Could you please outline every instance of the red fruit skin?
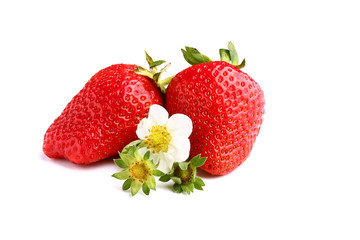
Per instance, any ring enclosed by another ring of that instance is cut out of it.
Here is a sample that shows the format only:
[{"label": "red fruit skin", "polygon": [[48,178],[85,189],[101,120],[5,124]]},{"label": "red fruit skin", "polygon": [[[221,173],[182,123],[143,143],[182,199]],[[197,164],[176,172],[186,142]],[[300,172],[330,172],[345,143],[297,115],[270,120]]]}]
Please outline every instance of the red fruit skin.
[{"label": "red fruit skin", "polygon": [[101,70],[97,73],[86,83],[84,87],[67,105],[61,114],[51,125],[45,133],[43,147],[43,151],[49,158],[65,158],[76,164],[89,164],[112,156],[118,153],[125,146],[132,141],[137,139],[136,132],[137,125],[142,118],[147,117],[149,108],[153,104],[163,105],[163,96],[152,80],[148,78],[134,73],[137,65],[117,64]]},{"label": "red fruit skin", "polygon": [[215,61],[213,62],[195,65],[184,70],[176,75],[172,80],[167,88],[165,104],[170,115],[177,113],[181,113],[185,114],[191,118],[193,122],[193,131],[190,137],[191,147],[190,158],[200,153],[203,157],[207,157],[206,163],[200,168],[214,175],[224,175],[232,171],[248,158],[263,121],[265,101],[263,92],[258,84],[248,75],[229,63],[221,61]]}]

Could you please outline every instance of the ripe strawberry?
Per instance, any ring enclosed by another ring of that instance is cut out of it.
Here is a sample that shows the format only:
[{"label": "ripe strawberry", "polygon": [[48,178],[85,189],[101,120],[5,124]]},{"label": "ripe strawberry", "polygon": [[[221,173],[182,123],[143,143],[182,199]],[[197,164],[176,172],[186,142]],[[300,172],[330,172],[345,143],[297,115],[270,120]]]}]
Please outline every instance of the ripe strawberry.
[{"label": "ripe strawberry", "polygon": [[[46,132],[44,137],[43,150],[46,155],[51,158],[65,158],[74,163],[79,164],[87,164],[101,160],[110,157],[114,155],[130,142],[137,138],[135,133],[137,125],[141,119],[147,116],[150,105],[155,104],[163,105],[163,96],[156,85],[161,86],[158,82],[159,76],[165,69],[165,68],[158,72],[156,67],[165,61],[154,61],[146,54],[147,59],[152,71],[148,71],[135,65],[123,64],[116,64],[101,70],[94,75],[86,84],[82,90],[69,102],[61,114],[51,125]],[[149,78],[154,76],[156,82]],[[145,73],[148,77],[140,75]]]},{"label": "ripe strawberry", "polygon": [[194,128],[190,137],[191,145],[190,158],[200,153],[202,157],[207,157],[206,163],[200,168],[214,175],[223,175],[232,171],[248,158],[260,129],[263,119],[265,101],[263,92],[258,84],[248,75],[240,70],[245,65],[245,61],[239,64],[236,51],[231,41],[226,49],[220,49],[221,61],[213,61],[199,52],[194,48],[186,47],[186,50],[182,50],[185,58],[192,66],[177,74],[170,83],[166,92],[166,107],[169,114],[182,113],[187,115],[192,119]]}]

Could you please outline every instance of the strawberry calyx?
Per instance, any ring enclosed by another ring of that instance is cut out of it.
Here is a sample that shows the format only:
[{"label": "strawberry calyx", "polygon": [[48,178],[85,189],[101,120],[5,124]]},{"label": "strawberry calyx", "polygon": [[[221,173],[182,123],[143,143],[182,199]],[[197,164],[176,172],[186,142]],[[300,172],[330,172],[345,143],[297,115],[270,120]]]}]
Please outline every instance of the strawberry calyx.
[{"label": "strawberry calyx", "polygon": [[[240,69],[244,67],[246,63],[244,58],[240,64],[239,62],[239,58],[236,50],[235,47],[231,41],[228,44],[228,49],[219,49],[220,59],[222,61],[228,62],[237,67]],[[196,65],[198,64],[212,62],[210,58],[205,55],[201,54],[196,48],[186,46],[185,49],[181,49],[181,50],[186,61],[191,65]]]},{"label": "strawberry calyx", "polygon": [[159,70],[156,68],[159,66],[167,62],[163,60],[160,60],[154,61],[146,51],[145,50],[146,60],[149,66],[149,70],[140,66],[133,71],[137,74],[151,78],[160,89],[162,93],[166,93],[166,87],[170,82],[173,77],[173,76],[163,79],[161,79],[161,75],[166,71],[171,64],[171,63],[166,64],[165,67],[164,67]]},{"label": "strawberry calyx", "polygon": [[183,192],[187,194],[193,193],[194,189],[203,190],[203,186],[205,186],[204,182],[201,178],[196,176],[196,169],[204,164],[207,158],[201,157],[200,153],[187,162],[175,162],[169,174],[164,174],[158,179],[163,182],[166,182],[170,180],[174,180],[173,190],[177,193],[181,193]]},{"label": "strawberry calyx", "polygon": [[136,195],[140,189],[147,195],[149,195],[151,189],[156,191],[156,182],[154,176],[159,176],[163,175],[163,173],[155,169],[155,165],[152,160],[149,159],[150,155],[149,151],[144,154],[144,156],[141,156],[137,149],[137,145],[134,145],[129,147],[125,147],[121,153],[119,153],[120,157],[119,159],[114,159],[115,164],[123,170],[112,175],[114,177],[120,180],[125,180],[122,187],[123,191],[130,189],[132,196]]}]

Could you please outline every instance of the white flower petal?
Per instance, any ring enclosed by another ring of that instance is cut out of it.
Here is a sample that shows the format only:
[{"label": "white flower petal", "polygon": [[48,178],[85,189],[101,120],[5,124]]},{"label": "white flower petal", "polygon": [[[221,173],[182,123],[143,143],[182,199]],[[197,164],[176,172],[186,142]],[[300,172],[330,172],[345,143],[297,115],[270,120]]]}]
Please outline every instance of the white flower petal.
[{"label": "white flower petal", "polygon": [[166,153],[162,153],[162,155],[158,166],[157,169],[165,173],[169,173],[170,172],[174,162],[175,162],[175,159],[173,155],[171,154]]},{"label": "white flower petal", "polygon": [[173,114],[169,119],[166,126],[168,131],[173,135],[177,135],[187,137],[189,137],[192,131],[193,127],[191,119],[187,116],[183,114]]},{"label": "white flower petal", "polygon": [[161,160],[160,156],[158,155],[160,154],[153,154],[151,151],[152,158],[155,165],[157,165]]},{"label": "white flower petal", "polygon": [[149,119],[145,118],[143,118],[139,123],[137,127],[136,133],[139,139],[145,139],[145,136],[149,135],[149,129],[151,129],[152,123]]},{"label": "white flower petal", "polygon": [[169,149],[168,152],[173,153],[174,153],[176,163],[177,162],[182,162],[187,160],[189,156],[190,148],[190,141],[187,137],[179,136],[173,136],[169,145]]},{"label": "white flower petal", "polygon": [[143,147],[139,149],[138,150],[139,154],[142,156],[143,156],[147,153],[146,152],[150,151],[150,154],[149,159],[153,161],[155,165],[159,163],[160,158],[159,154],[155,153],[156,154],[152,153],[151,149],[146,148],[148,147]]},{"label": "white flower petal", "polygon": [[145,148],[147,147],[143,147],[139,149],[138,150],[139,154],[143,157],[145,154],[149,149]]},{"label": "white flower petal", "polygon": [[166,124],[167,121],[169,116],[168,111],[167,113],[166,109],[159,105],[155,104],[150,106],[148,119],[149,119],[153,121],[155,125],[162,125]]},{"label": "white flower petal", "polygon": [[157,165],[161,159],[160,155],[157,153],[153,153],[151,150],[152,149],[147,149],[150,150],[150,156],[149,159],[153,161],[155,165]]}]

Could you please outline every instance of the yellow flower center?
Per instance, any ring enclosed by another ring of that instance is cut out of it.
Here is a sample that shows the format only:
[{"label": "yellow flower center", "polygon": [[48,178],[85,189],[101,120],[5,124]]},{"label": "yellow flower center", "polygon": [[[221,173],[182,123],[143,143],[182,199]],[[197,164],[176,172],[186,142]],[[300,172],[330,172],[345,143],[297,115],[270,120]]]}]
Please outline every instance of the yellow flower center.
[{"label": "yellow flower center", "polygon": [[175,177],[179,177],[181,179],[182,183],[187,183],[191,182],[192,179],[194,175],[194,172],[192,168],[190,167],[189,167],[185,170],[181,170],[181,169],[178,165],[174,170],[174,175]]},{"label": "yellow flower center", "polygon": [[150,170],[146,165],[145,163],[141,162],[134,162],[129,171],[133,177],[137,179],[141,182],[145,181],[150,174]]},{"label": "yellow flower center", "polygon": [[147,146],[148,149],[152,149],[153,153],[159,153],[160,151],[164,152],[168,152],[168,147],[171,140],[171,136],[169,132],[167,130],[166,126],[162,126],[158,125],[156,126],[152,126],[151,130],[150,128],[149,130],[150,134],[144,138],[147,139],[143,142],[148,145]]}]

